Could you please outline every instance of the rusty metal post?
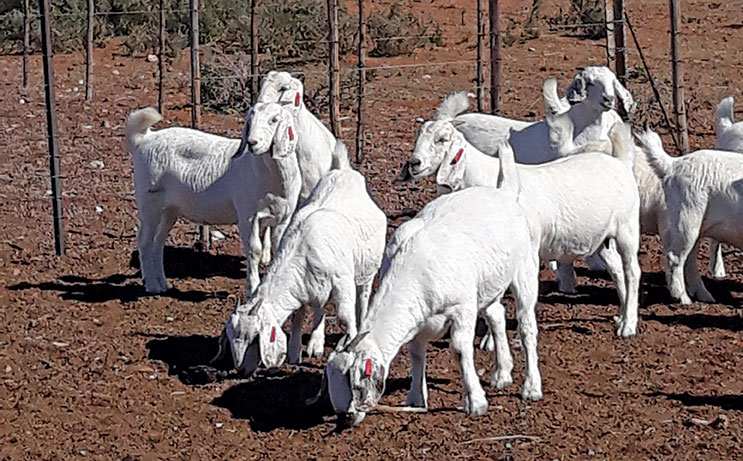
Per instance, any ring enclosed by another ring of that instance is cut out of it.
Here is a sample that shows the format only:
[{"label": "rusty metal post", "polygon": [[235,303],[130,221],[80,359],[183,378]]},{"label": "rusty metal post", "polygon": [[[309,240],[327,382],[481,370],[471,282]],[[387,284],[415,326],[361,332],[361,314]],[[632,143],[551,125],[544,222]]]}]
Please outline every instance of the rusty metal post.
[{"label": "rusty metal post", "polygon": [[158,59],[158,110],[162,115],[164,109],[163,102],[165,65],[164,62],[165,57],[166,37],[165,39],[166,21],[164,0],[159,0],[159,36]]},{"label": "rusty metal post", "polygon": [[625,9],[624,4],[624,0],[613,0],[614,11],[613,9],[614,26],[613,30],[615,41],[615,56],[616,60],[615,69],[618,80],[624,85],[626,85],[627,77],[626,37],[625,32],[625,26],[624,13]]},{"label": "rusty metal post", "polygon": [[615,58],[614,41],[614,21],[613,0],[604,0],[605,14],[605,20],[606,42],[605,40],[607,59],[607,66],[610,67],[612,62]]},{"label": "rusty metal post", "polygon": [[55,250],[58,257],[62,256],[65,252],[65,246],[63,230],[62,202],[60,170],[60,160],[57,139],[57,127],[55,85],[53,61],[53,51],[51,39],[51,18],[49,0],[39,0],[41,23],[43,66],[45,86],[46,115],[52,198],[52,208],[54,228]]},{"label": "rusty metal post", "polygon": [[359,16],[358,27],[358,45],[357,56],[358,60],[357,64],[358,72],[358,95],[357,116],[356,139],[356,162],[359,166],[363,158],[364,129],[363,102],[365,95],[365,81],[366,77],[365,64],[365,49],[366,23],[364,13],[364,0],[358,0],[358,12]]},{"label": "rusty metal post", "polygon": [[680,13],[679,4],[678,0],[670,0],[671,40],[672,73],[673,93],[674,113],[680,148],[682,154],[688,152],[688,132],[684,96],[683,81],[680,64],[680,43],[679,39]]},{"label": "rusty metal post", "polygon": [[484,78],[484,71],[483,66],[484,52],[485,30],[483,19],[484,14],[485,0],[477,0],[477,11],[476,15],[477,19],[477,30],[476,69],[476,81],[477,111],[483,113],[485,105]]},{"label": "rusty metal post", "polygon": [[499,97],[501,70],[502,66],[501,57],[501,39],[499,27],[499,0],[489,0],[489,15],[490,37],[489,43],[490,45],[490,87],[491,113],[496,114],[499,108]]},{"label": "rusty metal post", "polygon": [[[190,0],[190,9],[191,49],[190,53],[191,61],[191,101],[192,105],[191,116],[192,128],[199,129],[201,118],[201,111],[200,92],[201,84],[199,54],[199,0]],[[199,225],[199,244],[201,251],[209,251],[210,243],[210,234],[208,225]]]},{"label": "rusty metal post", "polygon": [[257,15],[256,8],[257,0],[251,0],[250,5],[251,10],[250,15],[250,38],[251,56],[250,60],[251,78],[250,86],[251,90],[251,104],[255,104],[258,97],[259,89],[258,62],[258,49],[259,43],[258,36]]},{"label": "rusty metal post", "polygon": [[93,74],[93,38],[94,16],[94,0],[87,0],[87,23],[86,46],[86,58],[85,63],[86,67],[85,82],[85,100],[88,101],[92,100],[93,92],[92,82]]},{"label": "rusty metal post", "polygon": [[336,138],[341,138],[339,100],[340,95],[339,76],[338,31],[338,0],[327,0],[328,14],[329,36],[329,98],[331,131]]},{"label": "rusty metal post", "polygon": [[22,72],[22,88],[24,89],[28,88],[28,78],[29,72],[28,65],[30,49],[30,13],[31,15],[29,0],[23,0],[23,49]]}]

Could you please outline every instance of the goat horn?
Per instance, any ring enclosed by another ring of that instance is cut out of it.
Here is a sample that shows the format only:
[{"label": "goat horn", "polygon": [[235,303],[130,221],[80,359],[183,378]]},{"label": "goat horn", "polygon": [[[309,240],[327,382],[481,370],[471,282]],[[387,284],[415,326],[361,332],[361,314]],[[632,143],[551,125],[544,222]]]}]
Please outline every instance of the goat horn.
[{"label": "goat horn", "polygon": [[343,350],[348,351],[355,347],[361,340],[369,334],[369,330],[365,332],[359,334],[348,343],[344,346]]}]

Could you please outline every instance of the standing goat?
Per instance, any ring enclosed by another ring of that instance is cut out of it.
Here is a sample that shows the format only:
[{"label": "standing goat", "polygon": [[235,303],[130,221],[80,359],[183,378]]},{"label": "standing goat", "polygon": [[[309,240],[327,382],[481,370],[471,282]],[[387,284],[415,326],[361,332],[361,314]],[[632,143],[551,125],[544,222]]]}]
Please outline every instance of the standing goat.
[{"label": "standing goat", "polygon": [[[301,356],[301,329],[305,313],[302,306],[309,303],[314,311],[313,333],[308,348],[308,356],[322,357],[324,342],[324,317],[321,311],[329,298],[335,299],[337,309],[337,316],[348,335],[355,336],[357,332],[357,323],[366,311],[374,278],[380,266],[384,249],[386,229],[386,217],[368,194],[364,177],[345,162],[323,176],[304,205],[296,212],[278,248],[276,256],[252,298],[245,305],[239,305],[225,323],[225,339],[229,341],[235,366],[245,373],[252,373],[259,358],[267,368],[280,366],[287,355],[287,341],[282,329],[283,323],[292,315],[291,332],[288,343],[288,362],[294,364],[299,363]],[[335,147],[340,150],[336,158],[347,158],[347,150],[341,141]]]},{"label": "standing goat", "polygon": [[[133,156],[135,190],[139,218],[138,245],[142,275],[147,293],[160,293],[169,289],[163,267],[163,249],[168,233],[179,216],[195,223],[206,224],[238,224],[244,252],[248,258],[247,292],[251,293],[259,281],[258,260],[261,252],[260,241],[252,236],[254,221],[265,197],[269,193],[279,197],[292,186],[281,181],[299,174],[295,160],[293,168],[291,156],[279,164],[270,156],[241,156],[240,140],[227,138],[187,128],[173,127],[151,132],[150,127],[161,120],[161,116],[153,107],[131,112],[126,127],[126,148]],[[295,172],[286,174],[280,174],[281,165]],[[294,149],[290,146],[279,148],[281,152]]]},{"label": "standing goat", "polygon": [[[734,115],[734,99],[732,95],[723,99],[719,104],[717,110],[717,140],[715,149],[743,153],[743,121],[735,122]],[[715,278],[722,279],[726,276],[722,254],[722,248],[719,242],[712,240],[710,244],[710,271]]]},{"label": "standing goat", "polygon": [[[470,105],[465,92],[450,94],[439,108],[433,121],[449,121],[472,145],[485,154],[493,156],[497,155],[497,142],[507,138],[511,143],[517,163],[532,164],[544,163],[566,154],[557,150],[550,139],[550,128],[545,120],[533,123],[476,113],[462,114]],[[622,102],[624,110],[629,113],[634,105],[632,97],[607,67],[587,67],[577,74],[567,91],[567,100],[573,106],[567,107],[566,102],[557,97],[556,82],[548,81],[543,90],[547,114],[565,113],[569,117],[574,127],[574,143],[578,146],[594,141],[608,140],[608,132],[612,125],[621,119],[614,109],[618,98]],[[435,172],[441,161],[441,157],[427,157],[416,149],[405,165],[401,179],[418,179]],[[420,127],[419,136],[428,128],[429,122]]]},{"label": "standing goat", "polygon": [[[578,257],[586,257],[597,251],[616,283],[620,305],[617,334],[621,336],[630,336],[636,334],[638,293],[640,273],[637,257],[639,245],[639,198],[636,183],[632,171],[633,156],[632,143],[629,127],[619,121],[610,133],[614,157],[601,153],[585,153],[538,165],[521,165],[513,163],[513,152],[507,142],[499,143],[500,161],[479,151],[449,122],[438,121],[432,124],[416,143],[416,150],[424,151],[421,155],[442,157],[435,179],[441,191],[454,191],[473,186],[495,186],[503,175],[517,175],[520,183],[519,203],[523,205],[533,233],[537,236],[539,254],[542,259],[567,263]],[[560,116],[550,120],[554,130],[568,130],[569,118]],[[565,275],[562,263],[558,276],[572,275],[572,270]],[[510,165],[512,169],[504,171],[500,165]]]},{"label": "standing goat", "polygon": [[[697,267],[697,257],[699,242],[702,237],[710,237],[717,241],[743,248],[743,158],[740,154],[722,150],[699,150],[678,158],[667,156],[659,136],[650,129],[637,136],[652,167],[662,180],[667,206],[668,232],[666,251],[667,261],[666,279],[672,296],[683,304],[691,304],[690,295],[704,302],[714,302],[714,298],[705,287]],[[687,281],[689,285],[687,294]]]},{"label": "standing goat", "polygon": [[[302,185],[299,201],[300,205],[308,197],[321,177],[330,170],[332,163],[347,163],[348,159],[332,159],[337,155],[347,155],[346,150],[342,149],[335,150],[336,139],[323,123],[314,116],[304,104],[304,91],[302,82],[287,72],[270,71],[264,80],[258,98],[258,102],[277,102],[282,105],[296,117],[296,129],[299,140],[297,148],[297,156],[302,179]],[[250,151],[257,155],[261,155],[268,150],[269,145],[254,138],[249,137],[242,142],[249,144]]]},{"label": "standing goat", "polygon": [[[425,374],[427,342],[451,331],[451,345],[458,359],[465,390],[464,411],[475,416],[485,414],[488,404],[475,368],[473,342],[478,312],[482,311],[492,329],[505,333],[505,311],[500,302],[505,291],[510,287],[516,298],[519,326],[526,352],[526,375],[521,396],[536,401],[542,397],[541,380],[538,365],[535,305],[538,293],[538,261],[536,247],[523,210],[516,202],[514,184],[504,184],[502,189],[480,187],[440,197],[425,206],[418,215],[398,228],[393,237],[394,248],[388,247],[386,269],[366,316],[361,320],[358,337],[331,353],[324,378],[335,413],[358,424],[364,419],[366,412],[376,406],[383,394],[391,363],[406,343],[410,354],[412,383],[407,400],[409,405],[427,408],[428,394]],[[512,362],[501,360],[500,353],[492,383],[501,388],[511,383]]]}]

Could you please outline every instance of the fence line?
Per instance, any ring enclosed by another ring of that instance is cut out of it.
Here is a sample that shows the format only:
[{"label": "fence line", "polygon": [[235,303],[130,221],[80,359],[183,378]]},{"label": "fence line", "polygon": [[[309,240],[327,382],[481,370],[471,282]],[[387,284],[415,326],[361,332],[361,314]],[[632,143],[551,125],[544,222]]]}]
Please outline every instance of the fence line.
[{"label": "fence line", "polygon": [[[352,104],[345,104],[341,115],[340,96],[354,98],[355,109],[356,163],[362,163],[367,121],[365,114],[365,100],[374,95],[389,97],[398,89],[406,91],[425,90],[431,87],[423,81],[417,84],[410,80],[404,87],[382,82],[370,90],[365,83],[367,72],[401,71],[426,68],[437,69],[456,66],[472,71],[478,110],[485,110],[485,91],[490,92],[490,111],[498,112],[501,81],[500,75],[504,60],[508,63],[518,60],[547,60],[552,56],[566,55],[564,52],[524,54],[515,58],[501,52],[501,34],[499,28],[500,1],[487,0],[489,32],[484,19],[486,0],[472,0],[472,8],[477,7],[476,49],[473,57],[434,62],[415,62],[392,64],[367,65],[366,47],[371,44],[408,40],[431,39],[439,35],[428,33],[370,38],[367,33],[363,1],[359,0],[357,64],[341,67],[339,57],[338,22],[338,0],[328,0],[328,37],[320,40],[295,40],[299,44],[328,45],[328,69],[291,72],[296,76],[327,76],[329,83],[328,94],[331,129],[339,138],[344,131],[339,122],[350,118]],[[158,15],[158,107],[161,113],[165,110],[163,98],[165,92],[166,14],[188,14],[191,66],[191,125],[196,128],[201,127],[201,82],[199,56],[199,0],[189,0],[189,8],[166,9],[162,0],[151,10],[119,11],[95,11],[93,0],[88,0],[87,13],[62,13],[54,16],[87,18],[86,37],[85,100],[93,97],[94,70],[93,51],[95,18],[118,15]],[[638,54],[647,73],[649,82],[667,125],[671,126],[656,80],[651,72],[621,0],[607,0],[607,15],[604,22],[548,25],[551,30],[566,30],[584,27],[603,27],[614,34],[614,60],[618,77],[624,81],[627,75],[626,59],[630,52]],[[81,136],[60,136],[56,131],[56,117],[54,113],[53,71],[44,87],[53,90],[47,96],[47,124],[55,225],[55,236],[59,228],[58,255],[64,251],[62,227],[58,140],[72,140],[74,144]],[[671,9],[672,49],[676,49],[673,59],[674,79],[674,113],[677,118],[674,140],[682,151],[688,148],[678,138],[687,130],[683,102],[680,73],[681,65],[704,65],[711,60],[682,59],[678,53],[679,36],[697,34],[679,31],[677,0],[668,0]],[[250,104],[257,98],[259,79],[267,74],[260,69],[258,58],[258,38],[256,0],[250,0],[250,74],[208,76],[211,81],[245,80],[250,90]],[[28,0],[24,0],[24,89],[28,86],[28,62],[31,13]],[[356,79],[356,94],[344,86],[343,96],[340,91],[341,72]],[[630,29],[636,50],[627,49],[624,23]],[[42,10],[39,20],[48,27],[52,16],[43,17],[43,4],[50,0],[39,0]],[[241,7],[228,8],[213,8],[214,12],[246,12]],[[53,54],[50,47],[44,57],[44,65],[50,64]],[[208,247],[209,238],[202,233],[201,241],[204,248]],[[490,74],[485,76],[485,59],[489,59]],[[321,93],[324,102],[325,94],[318,92],[308,98],[316,100]],[[607,47],[607,57],[611,62],[612,54],[611,47]],[[490,51],[488,56],[485,41],[487,34]],[[732,68],[743,67],[735,64],[721,63]],[[537,99],[528,106],[529,111],[541,98]]]}]

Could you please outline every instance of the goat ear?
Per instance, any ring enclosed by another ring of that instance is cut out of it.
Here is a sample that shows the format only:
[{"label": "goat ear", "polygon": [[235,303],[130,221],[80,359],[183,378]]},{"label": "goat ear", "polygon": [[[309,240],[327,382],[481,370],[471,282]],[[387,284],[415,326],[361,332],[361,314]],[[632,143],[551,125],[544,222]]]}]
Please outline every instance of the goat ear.
[{"label": "goat ear", "polygon": [[566,94],[567,99],[569,103],[574,104],[578,103],[584,100],[587,96],[586,91],[586,82],[582,74],[580,73],[575,76],[575,77],[568,88]]},{"label": "goat ear", "polygon": [[263,363],[267,368],[280,367],[285,360],[287,347],[286,341],[286,336],[280,326],[274,322],[270,322],[262,330],[259,336],[260,356]]},{"label": "goat ear", "polygon": [[623,106],[624,111],[629,118],[635,106],[633,98],[630,92],[615,78],[613,83],[614,91],[621,101]]}]

